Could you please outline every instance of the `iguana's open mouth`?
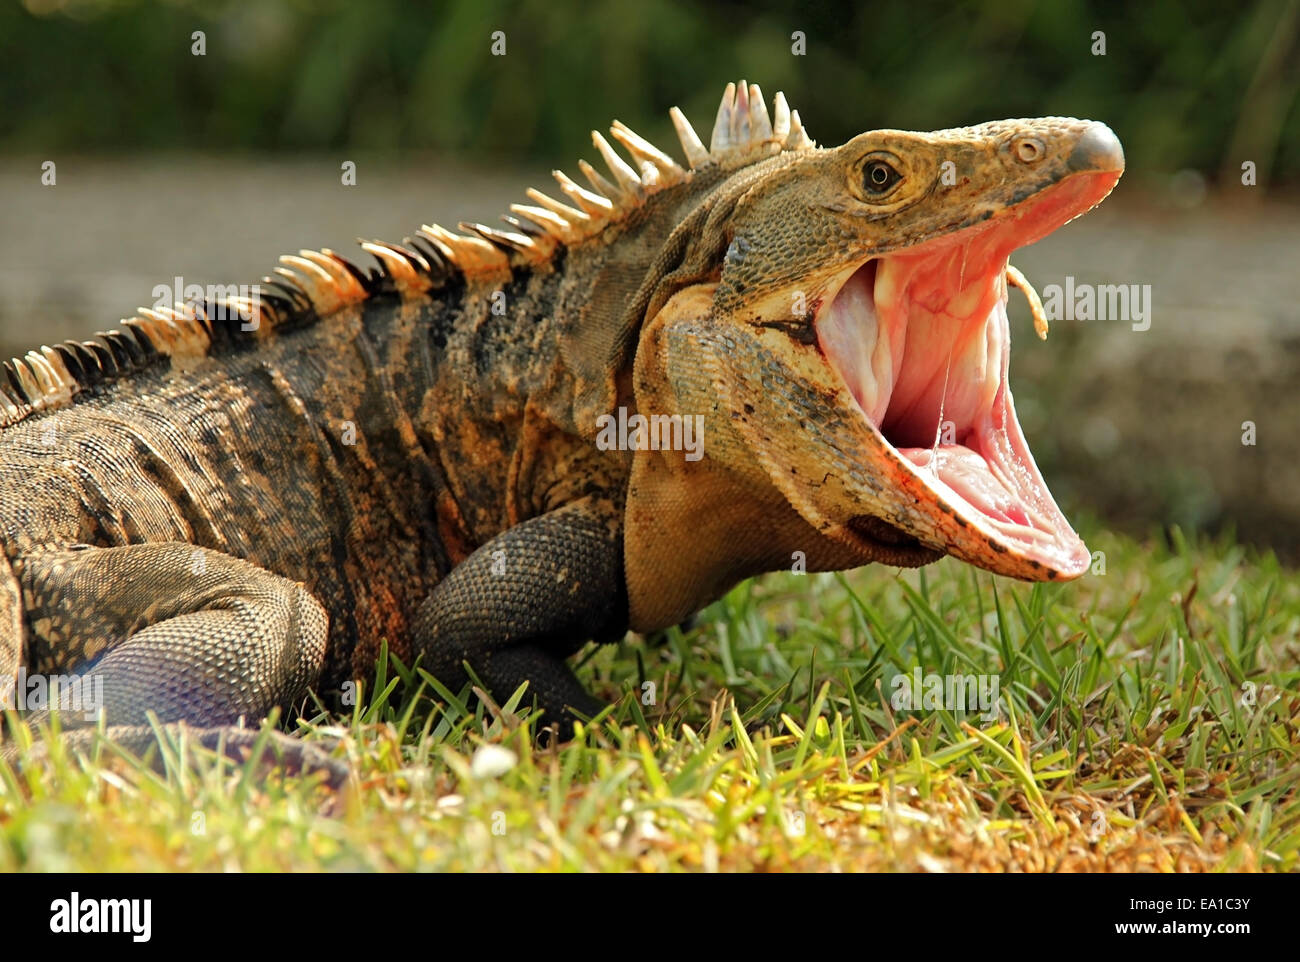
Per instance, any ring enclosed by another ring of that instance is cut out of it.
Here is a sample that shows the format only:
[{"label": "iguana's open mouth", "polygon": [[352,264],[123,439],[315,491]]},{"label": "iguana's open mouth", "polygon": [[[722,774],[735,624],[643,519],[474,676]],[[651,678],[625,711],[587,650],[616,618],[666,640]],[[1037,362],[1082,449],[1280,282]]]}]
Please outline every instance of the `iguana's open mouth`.
[{"label": "iguana's open mouth", "polygon": [[939,526],[954,533],[948,544],[936,544],[921,531],[909,531],[924,543],[985,568],[1023,574],[1025,561],[1040,577],[1069,578],[1083,574],[1090,561],[1089,551],[1058,508],[1036,465],[1017,420],[1008,383],[1009,341],[1007,274],[1009,253],[1038,239],[1101,201],[1119,177],[1072,176],[998,217],[915,247],[872,258],[847,274],[816,312],[815,328],[822,351],[843,380],[868,422],[903,466],[923,512],[942,521],[947,514],[957,522]]}]

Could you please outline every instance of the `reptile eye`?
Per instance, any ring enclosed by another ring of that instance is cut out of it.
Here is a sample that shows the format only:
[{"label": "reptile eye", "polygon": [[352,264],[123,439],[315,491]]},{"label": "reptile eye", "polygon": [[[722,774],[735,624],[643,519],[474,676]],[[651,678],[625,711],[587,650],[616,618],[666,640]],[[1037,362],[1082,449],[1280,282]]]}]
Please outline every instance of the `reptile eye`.
[{"label": "reptile eye", "polygon": [[874,160],[866,165],[864,169],[864,185],[868,193],[880,195],[887,192],[901,179],[901,175],[887,162],[880,160]]}]

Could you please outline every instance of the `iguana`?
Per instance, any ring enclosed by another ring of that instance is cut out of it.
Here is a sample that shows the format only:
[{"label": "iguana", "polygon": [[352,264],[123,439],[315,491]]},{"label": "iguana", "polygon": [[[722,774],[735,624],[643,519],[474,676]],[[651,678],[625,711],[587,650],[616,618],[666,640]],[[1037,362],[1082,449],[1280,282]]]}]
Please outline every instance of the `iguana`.
[{"label": "iguana", "polygon": [[928,564],[946,553],[996,573],[1029,580],[1074,579],[1090,558],[1046,488],[1017,422],[1008,383],[1008,282],[1026,290],[1040,334],[1047,334],[1041,303],[1007,257],[1101,202],[1125,167],[1120,142],[1105,124],[1062,118],[1012,120],[928,133],[875,129],[830,150],[816,147],[795,111],[746,83],[727,85],[707,149],[678,109],[671,110],[687,167],[616,121],[610,131],[628,158],[593,133],[608,172],[580,163],[589,187],[554,172],[567,203],[532,189],[500,227],[424,228],[402,244],[362,243],[378,264],[365,271],[328,249],[287,256],[255,295],[148,309],[90,341],[42,348],[4,366],[0,397],[0,689],[14,690],[20,675],[99,677],[109,736],[131,745],[153,738],[145,713],[239,739],[231,726],[371,674],[382,645],[456,689],[470,668],[500,698],[528,682],[527,697],[566,733],[600,708],[564,662],[582,645],[679,624],[743,578],[805,562],[807,571]]}]

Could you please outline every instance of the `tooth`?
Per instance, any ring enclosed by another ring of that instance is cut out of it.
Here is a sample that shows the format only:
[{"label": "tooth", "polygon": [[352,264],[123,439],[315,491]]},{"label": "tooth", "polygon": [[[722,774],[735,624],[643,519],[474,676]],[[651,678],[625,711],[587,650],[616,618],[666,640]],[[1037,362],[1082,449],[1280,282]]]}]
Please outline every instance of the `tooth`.
[{"label": "tooth", "polygon": [[906,299],[902,297],[915,269],[892,257],[876,260],[876,275],[873,293],[877,313],[883,320],[886,344],[884,348],[884,356],[889,358],[888,378],[883,377],[886,369],[880,369],[880,380],[889,384],[886,398],[892,397],[893,390],[899,380],[906,341],[909,308]]},{"label": "tooth", "polygon": [[988,402],[991,404],[1008,372],[1009,366],[1009,320],[1005,302],[999,300],[987,323],[992,343],[991,359],[986,374],[986,382],[988,389]]},{"label": "tooth", "polygon": [[878,261],[874,292],[875,302],[879,305],[894,305],[910,277],[911,271],[906,269],[899,258],[887,257]]},{"label": "tooth", "polygon": [[[841,288],[817,324],[818,335],[825,350],[843,377],[861,408],[873,425],[879,427],[888,403],[889,384],[883,385],[877,374],[877,360],[880,356],[879,322],[871,288],[871,275],[868,270],[854,275]],[[889,351],[886,343],[883,354],[888,368]]]},{"label": "tooth", "polygon": [[943,309],[950,316],[959,320],[967,320],[974,315],[987,293],[987,288],[983,283],[973,282],[968,285]]},{"label": "tooth", "polygon": [[875,326],[875,345],[872,355],[870,368],[873,382],[876,388],[876,402],[874,410],[868,409],[875,424],[880,424],[888,407],[888,403],[891,396],[894,382],[894,365],[891,339],[886,332],[882,337],[878,310],[873,310],[872,318]]}]

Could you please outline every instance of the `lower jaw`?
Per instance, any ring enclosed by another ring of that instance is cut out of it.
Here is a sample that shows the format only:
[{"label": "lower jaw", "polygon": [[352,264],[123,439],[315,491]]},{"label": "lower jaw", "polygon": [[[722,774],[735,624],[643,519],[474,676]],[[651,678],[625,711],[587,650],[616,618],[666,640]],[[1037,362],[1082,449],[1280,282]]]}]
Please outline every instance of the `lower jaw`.
[{"label": "lower jaw", "polygon": [[990,410],[980,415],[965,444],[938,445],[930,448],[890,448],[890,454],[918,476],[932,500],[933,508],[958,520],[961,532],[944,546],[947,552],[986,569],[1019,577],[1066,579],[1082,575],[1091,559],[1085,546],[1064,517],[1043,480],[1017,422],[1009,390],[1003,382]]}]

